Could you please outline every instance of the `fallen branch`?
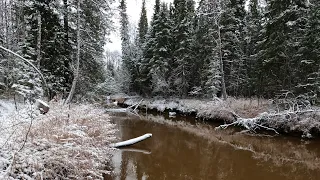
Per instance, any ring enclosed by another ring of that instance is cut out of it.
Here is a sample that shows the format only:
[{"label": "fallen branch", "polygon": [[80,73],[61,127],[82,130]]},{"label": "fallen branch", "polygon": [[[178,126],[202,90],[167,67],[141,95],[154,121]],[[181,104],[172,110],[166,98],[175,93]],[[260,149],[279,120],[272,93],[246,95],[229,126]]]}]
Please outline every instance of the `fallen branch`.
[{"label": "fallen branch", "polygon": [[[235,117],[235,121],[231,123],[218,126],[214,129],[225,129],[229,127],[230,126],[241,126],[250,131],[256,132],[255,131],[256,129],[260,129],[261,128],[266,130],[276,132],[274,133],[279,134],[275,128],[272,128],[265,125],[273,126],[271,125],[276,122],[277,122],[276,119],[284,120],[288,122],[288,124],[291,120],[292,122],[296,121],[299,117],[300,116],[307,113],[315,113],[320,112],[320,110],[316,109],[306,109],[308,110],[289,111],[285,111],[277,113],[270,113],[270,114],[265,112],[261,114],[254,118],[242,118],[238,116],[233,116]],[[307,131],[303,133],[308,133]]]},{"label": "fallen branch", "polygon": [[148,138],[152,137],[152,134],[148,133],[147,134],[140,136],[139,137],[124,141],[116,143],[110,145],[110,147],[118,148],[120,147],[129,146],[135,144],[144,140]]},{"label": "fallen branch", "polygon": [[225,129],[229,127],[230,126],[235,126],[233,125],[241,126],[245,128],[250,131],[254,131],[254,133],[256,129],[263,128],[263,129],[275,132],[276,134],[280,134],[273,128],[272,128],[259,124],[259,120],[260,121],[264,119],[263,117],[266,117],[266,113],[262,113],[262,114],[255,118],[244,118],[236,117],[236,121],[229,124],[227,124],[221,125],[215,128],[216,130],[221,129]]},{"label": "fallen branch", "polygon": [[[133,105],[129,107],[125,108],[117,108],[109,109],[105,110],[108,112],[121,113],[129,113],[139,116],[137,112],[136,111],[136,110],[140,104],[143,100],[144,99],[140,100],[140,102]],[[136,107],[133,109],[131,108]]]}]

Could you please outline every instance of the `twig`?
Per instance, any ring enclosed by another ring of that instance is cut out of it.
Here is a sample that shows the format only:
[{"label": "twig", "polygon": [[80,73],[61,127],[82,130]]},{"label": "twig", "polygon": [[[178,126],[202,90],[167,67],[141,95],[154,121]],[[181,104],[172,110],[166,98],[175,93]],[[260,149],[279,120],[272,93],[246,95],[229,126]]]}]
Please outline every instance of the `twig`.
[{"label": "twig", "polygon": [[18,152],[14,152],[12,156],[12,161],[6,170],[6,176],[10,175],[9,174],[13,169],[15,162],[15,160],[16,154]]},{"label": "twig", "polygon": [[133,111],[135,111],[140,104],[143,100],[142,98],[140,101],[135,107]]},{"label": "twig", "polygon": [[28,128],[28,130],[25,136],[25,138],[23,144],[19,150],[20,151],[23,149],[27,141],[28,136],[30,132],[33,122],[33,115],[32,104],[31,106],[31,113],[29,114],[30,118],[31,119],[30,124]]}]

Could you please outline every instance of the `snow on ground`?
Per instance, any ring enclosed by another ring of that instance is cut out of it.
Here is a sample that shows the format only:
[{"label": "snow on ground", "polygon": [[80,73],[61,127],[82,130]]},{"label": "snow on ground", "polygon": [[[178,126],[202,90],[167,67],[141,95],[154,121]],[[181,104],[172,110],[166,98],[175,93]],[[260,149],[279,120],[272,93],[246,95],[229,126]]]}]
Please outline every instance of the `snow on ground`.
[{"label": "snow on ground", "polygon": [[[207,99],[202,100],[196,99],[177,99],[145,99],[140,103],[140,107],[144,108],[153,109],[162,112],[166,110],[171,111],[178,111],[179,113],[186,114],[195,113],[199,118],[214,120],[222,120],[230,124],[226,126],[220,126],[225,128],[231,125],[238,125],[254,132],[258,129],[276,130],[286,133],[300,133],[305,138],[311,138],[313,134],[319,137],[320,131],[320,107],[309,107],[302,109],[275,110],[277,105],[272,103],[272,101],[260,99],[229,98],[225,101],[216,98],[211,100]],[[138,104],[141,98],[137,98],[135,99],[129,99],[125,101],[125,104],[130,105]]]},{"label": "snow on ground", "polygon": [[[217,98],[218,99],[209,100],[187,99],[166,99],[168,100],[162,99],[144,99],[140,104],[140,106],[143,106],[148,108],[149,109],[154,109],[158,111],[162,112],[166,110],[173,111],[178,111],[181,113],[185,114],[196,113],[198,117],[209,119],[222,119],[230,121],[234,121],[234,118],[230,112],[233,110],[229,108],[226,103]],[[137,99],[129,99],[125,101],[125,104],[130,105],[128,106],[133,105],[138,103],[139,102],[139,98]]]},{"label": "snow on ground", "polygon": [[115,125],[111,123],[108,115],[104,113],[104,110],[89,104],[73,104],[66,106],[59,102],[49,102],[50,110],[47,114],[43,115],[38,112],[35,107],[27,104],[18,104],[17,111],[13,100],[0,100],[0,179],[71,179],[103,179],[103,173],[109,173],[105,168],[105,164],[110,158],[110,149],[107,145],[115,140]]}]

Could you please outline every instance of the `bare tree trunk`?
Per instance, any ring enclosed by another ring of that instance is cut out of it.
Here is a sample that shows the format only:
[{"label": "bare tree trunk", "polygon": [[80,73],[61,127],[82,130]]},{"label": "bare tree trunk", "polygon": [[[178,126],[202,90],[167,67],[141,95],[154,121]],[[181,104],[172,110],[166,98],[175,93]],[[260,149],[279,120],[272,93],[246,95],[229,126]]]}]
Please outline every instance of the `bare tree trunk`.
[{"label": "bare tree trunk", "polygon": [[39,11],[38,14],[38,18],[37,16],[38,24],[38,30],[37,45],[37,61],[36,59],[37,64],[37,68],[40,69],[41,61],[41,23],[42,25],[41,19],[41,15]]},{"label": "bare tree trunk", "polygon": [[[8,49],[10,49],[9,44],[9,8],[6,0],[5,3],[5,31],[6,47]],[[7,64],[8,66],[9,69],[9,63]]]},{"label": "bare tree trunk", "polygon": [[4,13],[3,4],[4,6],[3,0],[0,0],[0,29],[1,37],[0,35],[1,40],[0,38],[0,43],[3,42],[4,39],[2,39],[3,37],[2,36],[4,33],[3,29],[4,31],[4,24],[3,26],[4,22]]},{"label": "bare tree trunk", "polygon": [[[8,23],[9,17],[8,18],[9,14],[9,8],[6,0],[4,3],[5,12],[4,10],[5,15],[4,13],[5,25],[4,23],[5,29],[4,27],[5,31],[5,38],[4,36],[5,42],[2,43],[4,43],[6,48],[9,49],[9,21]],[[10,81],[9,75],[6,79],[6,83],[5,81],[6,87],[6,92],[8,92],[10,97],[9,85]],[[10,72],[9,70],[10,66],[10,65],[9,61],[7,61],[6,65],[6,69],[8,76]]]},{"label": "bare tree trunk", "polygon": [[220,65],[221,77],[222,93],[223,99],[225,100],[227,99],[227,95],[225,83],[225,76],[222,56],[222,47],[221,32],[220,25],[221,24],[217,23],[218,29],[218,36],[219,44],[218,42],[219,46],[219,53]]},{"label": "bare tree trunk", "polygon": [[65,35],[65,40],[66,42],[64,43],[68,43],[68,0],[63,0],[64,6],[64,16],[63,14],[64,18],[63,16],[64,21],[63,19],[64,23],[64,30],[66,34]]},{"label": "bare tree trunk", "polygon": [[65,103],[70,103],[73,97],[75,91],[77,80],[78,82],[79,70],[80,52],[80,0],[78,0],[77,5],[77,57],[76,66],[74,74],[74,78],[72,84],[72,86],[67,99]]}]

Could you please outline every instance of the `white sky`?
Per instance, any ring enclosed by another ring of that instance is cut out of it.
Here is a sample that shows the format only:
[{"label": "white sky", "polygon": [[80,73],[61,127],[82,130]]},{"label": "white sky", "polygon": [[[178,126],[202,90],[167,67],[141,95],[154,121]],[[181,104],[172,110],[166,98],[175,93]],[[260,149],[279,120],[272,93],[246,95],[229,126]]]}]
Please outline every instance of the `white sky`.
[{"label": "white sky", "polygon": [[[141,12],[142,0],[126,0],[127,6],[127,13],[129,18],[129,22],[134,25],[137,26]],[[119,32],[119,16],[118,11],[115,11],[115,15],[114,20],[116,28],[116,32],[112,32],[112,34],[108,37],[111,39],[112,43],[108,43],[104,48],[108,51],[117,51],[115,50],[121,51],[121,41]],[[146,5],[148,20],[149,22],[153,14],[153,9],[155,1],[156,0],[146,0]],[[174,1],[172,0],[160,0],[160,2],[165,2],[169,3]],[[118,1],[114,4],[116,8],[117,6],[118,8],[120,0],[116,0]]]}]

